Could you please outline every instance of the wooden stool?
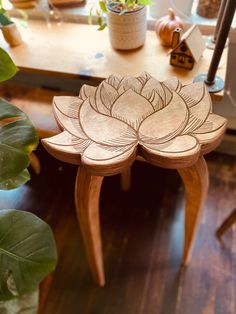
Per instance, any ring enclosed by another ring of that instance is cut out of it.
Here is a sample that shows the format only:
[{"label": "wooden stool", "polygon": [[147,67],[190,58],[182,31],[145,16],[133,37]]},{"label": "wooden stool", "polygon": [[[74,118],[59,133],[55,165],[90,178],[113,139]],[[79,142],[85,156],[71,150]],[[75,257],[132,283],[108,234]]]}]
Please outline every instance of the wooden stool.
[{"label": "wooden stool", "polygon": [[101,286],[105,285],[99,217],[99,197],[103,177],[120,173],[126,174],[135,159],[140,156],[148,162],[161,167],[177,169],[183,181],[186,192],[185,219],[185,233],[183,259],[184,266],[189,261],[194,238],[199,221],[201,209],[207,194],[208,184],[208,170],[203,155],[214,149],[219,143],[226,127],[226,119],[212,113],[210,97],[203,83],[196,83],[183,86],[175,77],[161,83],[146,73],[136,78],[111,76],[96,87],[84,85],[78,97],[54,97],[54,111],[56,119],[63,132],[53,137],[42,140],[43,144],[50,154],[63,161],[80,165],[76,179],[75,194],[76,208],[90,267],[95,281]]},{"label": "wooden stool", "polygon": [[216,234],[218,238],[221,238],[226,232],[236,221],[236,207],[231,214],[225,219],[218,229],[217,228]]}]

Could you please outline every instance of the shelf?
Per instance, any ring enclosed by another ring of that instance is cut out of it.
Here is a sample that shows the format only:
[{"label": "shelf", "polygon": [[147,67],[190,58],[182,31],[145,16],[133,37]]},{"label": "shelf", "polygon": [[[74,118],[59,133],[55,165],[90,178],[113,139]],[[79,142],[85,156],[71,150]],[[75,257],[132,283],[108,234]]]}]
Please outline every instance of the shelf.
[{"label": "shelf", "polygon": [[[154,31],[147,31],[147,36],[145,45],[141,48],[134,51],[115,51],[110,45],[107,29],[101,32],[97,31],[95,26],[81,24],[65,23],[60,26],[54,25],[49,29],[44,21],[34,21],[29,21],[27,27],[19,26],[24,42],[23,44],[17,47],[11,48],[0,37],[0,45],[9,52],[17,66],[23,71],[27,71],[51,75],[78,78],[99,81],[107,77],[111,74],[136,76],[145,71],[162,81],[170,77],[176,76],[184,83],[190,83],[196,75],[207,72],[212,54],[212,50],[206,49],[203,56],[191,71],[186,70],[170,66],[169,62],[168,49],[161,46]],[[223,55],[217,74],[225,80],[228,49],[225,49]],[[223,95],[223,91],[214,96],[220,99]]]}]

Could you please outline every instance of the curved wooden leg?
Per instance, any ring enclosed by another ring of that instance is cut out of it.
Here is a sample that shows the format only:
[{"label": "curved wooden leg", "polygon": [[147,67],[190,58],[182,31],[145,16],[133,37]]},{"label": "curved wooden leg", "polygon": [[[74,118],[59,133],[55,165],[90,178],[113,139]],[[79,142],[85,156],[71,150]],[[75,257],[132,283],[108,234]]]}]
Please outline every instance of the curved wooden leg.
[{"label": "curved wooden leg", "polygon": [[217,229],[216,234],[218,238],[220,238],[236,221],[236,209],[234,209],[232,213],[228,216],[219,228]]},{"label": "curved wooden leg", "polygon": [[121,189],[124,191],[128,191],[130,189],[131,183],[131,168],[130,166],[127,170],[121,173]]},{"label": "curved wooden leg", "polygon": [[40,162],[38,158],[35,153],[31,152],[30,156],[29,154],[30,162],[30,166],[32,167],[36,174],[40,174],[40,168],[41,170],[40,163]]},{"label": "curved wooden leg", "polygon": [[177,169],[183,181],[185,188],[186,199],[185,212],[185,233],[184,240],[183,261],[183,265],[187,265],[190,259],[191,255],[192,248],[197,229],[201,215],[201,211],[207,194],[209,182],[207,165],[204,158],[201,156],[198,160],[196,164],[187,168]]},{"label": "curved wooden leg", "polygon": [[90,268],[95,282],[101,286],[105,285],[105,280],[103,263],[103,259],[101,239],[100,229],[99,210],[99,201],[101,185],[104,177],[94,176],[90,175],[85,168],[79,167],[76,179],[75,192],[75,196],[76,210],[83,238],[87,256]]}]

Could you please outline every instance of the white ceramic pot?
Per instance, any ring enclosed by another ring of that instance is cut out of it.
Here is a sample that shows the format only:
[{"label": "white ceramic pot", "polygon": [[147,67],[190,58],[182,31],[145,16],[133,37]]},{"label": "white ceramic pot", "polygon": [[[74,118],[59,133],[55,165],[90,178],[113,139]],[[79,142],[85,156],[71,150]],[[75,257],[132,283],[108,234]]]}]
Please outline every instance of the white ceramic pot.
[{"label": "white ceramic pot", "polygon": [[15,23],[11,23],[11,24],[4,26],[1,27],[1,28],[4,38],[9,45],[12,46],[17,46],[21,44],[22,43],[22,39],[20,33],[17,28]]},{"label": "white ceramic pot", "polygon": [[143,45],[145,41],[146,35],[147,24],[146,13],[146,7],[143,7],[135,11],[129,12],[122,14],[115,12],[108,8],[107,21],[110,41],[113,48],[121,50],[128,50],[137,48]]},{"label": "white ceramic pot", "polygon": [[172,8],[177,16],[179,16],[183,19],[190,17],[193,3],[193,0],[153,0],[154,4],[150,6],[150,14],[153,18],[157,19],[163,16],[168,15],[168,8]]}]

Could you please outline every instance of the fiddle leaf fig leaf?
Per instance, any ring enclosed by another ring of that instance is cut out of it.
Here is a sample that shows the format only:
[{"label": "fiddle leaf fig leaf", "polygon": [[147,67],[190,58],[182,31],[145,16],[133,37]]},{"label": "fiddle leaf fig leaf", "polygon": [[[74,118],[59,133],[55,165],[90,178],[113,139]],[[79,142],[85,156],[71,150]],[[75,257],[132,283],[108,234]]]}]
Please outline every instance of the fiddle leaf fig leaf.
[{"label": "fiddle leaf fig leaf", "polygon": [[46,275],[55,269],[57,258],[56,247],[52,232],[49,226],[43,221],[32,213],[9,209],[11,210],[0,210],[0,300],[7,300],[34,290]]},{"label": "fiddle leaf fig leaf", "polygon": [[9,55],[4,50],[0,48],[0,82],[6,81],[7,80],[14,76],[17,73],[18,69],[13,62]]},{"label": "fiddle leaf fig leaf", "polygon": [[[36,147],[38,143],[38,138],[36,134],[35,130],[32,124],[24,112],[23,112],[18,108],[1,99],[0,100],[0,184],[2,183],[5,188],[3,189],[17,187],[16,183],[24,182],[23,177],[26,179],[26,171],[23,176],[23,171],[29,164],[29,155]],[[8,182],[10,184],[5,184],[9,180],[13,180]],[[17,179],[18,175],[20,177]]]}]

